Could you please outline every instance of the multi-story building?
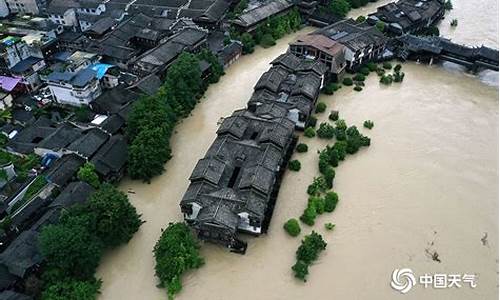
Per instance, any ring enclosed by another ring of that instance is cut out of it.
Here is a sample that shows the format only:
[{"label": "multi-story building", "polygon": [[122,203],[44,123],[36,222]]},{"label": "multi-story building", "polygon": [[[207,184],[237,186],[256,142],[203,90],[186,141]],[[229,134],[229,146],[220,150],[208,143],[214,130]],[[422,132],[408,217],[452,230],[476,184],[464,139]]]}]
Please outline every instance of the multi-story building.
[{"label": "multi-story building", "polygon": [[297,56],[316,60],[322,63],[326,66],[331,80],[338,80],[344,73],[346,66],[345,54],[346,50],[345,46],[321,34],[310,34],[299,37],[295,42],[291,43],[289,48],[290,52]]},{"label": "multi-story building", "polygon": [[374,25],[379,22],[383,22],[387,31],[394,34],[398,35],[406,33],[416,33],[434,24],[443,17],[445,9],[444,8],[444,0],[399,0],[401,1],[394,2],[378,7],[376,13],[370,14],[367,20],[368,23]]},{"label": "multi-story building", "polygon": [[44,9],[45,9],[47,2],[46,0],[5,0],[10,12],[11,13],[26,14],[37,15],[41,14]]},{"label": "multi-story building", "polygon": [[347,68],[351,70],[355,69],[364,63],[378,58],[384,51],[387,39],[382,32],[374,26],[369,26],[365,23],[358,23],[352,19],[346,19],[325,27],[314,32],[314,34],[319,34],[345,46],[345,59],[347,64]]},{"label": "multi-story building", "polygon": [[70,72],[53,72],[47,76],[46,80],[49,88],[53,95],[55,100],[56,101],[61,104],[75,106],[86,106],[100,95],[101,95],[102,91],[99,81],[96,75],[98,74],[90,67],[74,73]]}]

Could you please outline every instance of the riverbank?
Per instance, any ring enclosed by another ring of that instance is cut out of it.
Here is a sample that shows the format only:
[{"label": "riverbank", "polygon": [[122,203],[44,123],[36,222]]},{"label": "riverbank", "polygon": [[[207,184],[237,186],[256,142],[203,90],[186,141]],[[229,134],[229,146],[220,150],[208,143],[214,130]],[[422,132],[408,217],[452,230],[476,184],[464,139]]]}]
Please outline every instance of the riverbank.
[{"label": "riverbank", "polygon": [[[306,285],[294,279],[290,268],[294,262],[294,252],[301,241],[287,236],[281,227],[286,220],[300,215],[306,203],[306,187],[317,173],[317,150],[325,147],[325,141],[300,138],[309,145],[309,153],[294,156],[302,161],[302,170],[297,173],[287,172],[284,177],[268,235],[252,239],[245,256],[236,255],[214,245],[205,244],[201,250],[207,265],[184,277],[183,290],[176,299],[394,299],[400,296],[389,287],[390,275],[395,268],[412,267],[416,273],[478,273],[478,288],[435,290],[416,289],[404,297],[408,299],[497,299],[498,210],[498,88],[485,86],[476,77],[435,66],[410,64],[404,64],[405,82],[387,87],[379,86],[375,74],[370,75],[364,91],[357,93],[346,87],[334,95],[319,99],[328,103],[328,111],[335,108],[347,122],[362,127],[363,120],[370,119],[375,122],[374,130],[361,130],[372,138],[372,146],[339,165],[334,189],[339,193],[341,200],[334,214],[318,217],[316,227],[330,245],[313,268]],[[156,288],[152,249],[163,228],[170,222],[182,220],[179,202],[188,184],[188,178],[197,160],[202,157],[215,136],[218,119],[245,105],[257,80],[269,67],[268,63],[287,49],[288,42],[312,29],[308,28],[280,40],[276,46],[266,49],[258,48],[254,54],[243,57],[230,67],[219,83],[209,88],[204,99],[179,126],[171,142],[174,157],[166,166],[167,172],[152,181],[150,185],[124,179],[120,189],[135,192],[129,197],[146,222],[127,245],[108,253],[102,261],[98,274],[103,280],[101,299],[166,299],[166,291]],[[498,18],[495,11],[486,9],[463,16],[474,19]],[[438,252],[443,263],[434,262],[426,253],[426,249]],[[328,222],[337,223],[334,233],[324,231],[322,224]],[[488,243],[484,247],[480,239],[488,232]],[[458,10],[465,1],[457,1],[453,3]],[[472,25],[477,33],[482,32],[482,26]],[[303,227],[303,234],[310,233],[309,227]],[[485,34],[499,36],[497,30]],[[325,120],[329,114],[325,113],[318,120]],[[379,6],[383,0],[370,5]]]}]

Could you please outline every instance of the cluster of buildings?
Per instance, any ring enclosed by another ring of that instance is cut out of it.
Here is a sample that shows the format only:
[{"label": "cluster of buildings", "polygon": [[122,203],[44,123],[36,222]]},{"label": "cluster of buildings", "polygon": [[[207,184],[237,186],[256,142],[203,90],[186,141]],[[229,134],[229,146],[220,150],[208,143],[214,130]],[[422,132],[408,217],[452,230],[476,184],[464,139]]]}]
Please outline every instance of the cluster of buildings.
[{"label": "cluster of buildings", "polygon": [[323,63],[327,68],[330,75],[330,80],[336,80],[340,79],[346,70],[351,71],[355,70],[365,63],[371,61],[381,59],[384,53],[388,39],[374,26],[363,23],[359,23],[352,19],[346,19],[334,23],[304,36],[299,37],[296,41],[290,44],[289,51],[295,55],[317,60]]},{"label": "cluster of buildings", "polygon": [[190,177],[191,182],[180,204],[186,222],[195,229],[199,238],[206,241],[221,244],[236,252],[245,253],[246,243],[238,238],[239,233],[258,235],[266,232],[274,207],[282,175],[296,143],[294,130],[304,128],[316,102],[325,79],[326,68],[322,63],[307,59],[299,58],[290,53],[286,53],[274,60],[270,69],[264,73],[255,86],[253,95],[248,102],[247,108],[235,111],[232,115],[224,119],[217,131],[217,137],[210,147],[203,159],[199,160]]},{"label": "cluster of buildings", "polygon": [[399,1],[386,4],[377,8],[376,12],[368,16],[367,21],[370,24],[374,25],[379,22],[383,23],[387,31],[395,35],[417,33],[435,24],[444,16],[445,10],[444,4],[446,0],[399,0]]},{"label": "cluster of buildings", "polygon": [[[54,0],[50,1],[26,0],[0,0],[0,16],[5,17],[0,26],[0,107],[2,114],[0,125],[0,219],[0,299],[32,299],[33,287],[40,286],[39,278],[43,259],[38,248],[38,237],[43,226],[57,222],[61,212],[75,204],[84,203],[95,189],[78,179],[77,172],[89,161],[102,181],[114,182],[120,180],[126,171],[127,159],[127,140],[124,133],[128,114],[134,102],[145,95],[155,95],[160,88],[169,66],[183,51],[195,53],[208,48],[226,68],[240,56],[242,47],[239,42],[228,40],[221,23],[232,1],[220,0],[153,1],[145,0]],[[205,75],[210,72],[210,63],[201,60],[199,66]]]}]

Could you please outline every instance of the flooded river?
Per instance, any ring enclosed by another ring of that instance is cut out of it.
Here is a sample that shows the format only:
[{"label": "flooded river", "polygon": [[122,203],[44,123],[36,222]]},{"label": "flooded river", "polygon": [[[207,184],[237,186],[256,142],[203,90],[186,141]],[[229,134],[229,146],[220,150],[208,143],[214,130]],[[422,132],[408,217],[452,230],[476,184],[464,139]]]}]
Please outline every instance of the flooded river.
[{"label": "flooded river", "polygon": [[[299,138],[309,145],[309,153],[293,155],[302,162],[301,172],[285,174],[268,234],[259,238],[251,238],[246,256],[232,254],[219,247],[205,244],[201,250],[207,265],[184,276],[184,290],[175,298],[180,300],[281,299],[497,299],[498,291],[498,89],[496,73],[486,72],[474,77],[451,65],[431,66],[409,63],[402,66],[406,75],[404,84],[381,87],[375,75],[370,75],[364,90],[360,94],[345,87],[334,95],[320,97],[332,109],[339,110],[341,117],[361,128],[364,120],[371,119],[376,123],[372,130],[361,130],[372,138],[372,146],[349,158],[338,167],[334,187],[341,199],[335,213],[320,216],[314,228],[303,226],[303,232],[320,231],[328,243],[328,248],[311,268],[308,282],[304,284],[294,279],[290,270],[300,239],[287,237],[281,226],[290,217],[299,217],[306,203],[306,187],[317,173],[317,151],[327,144],[317,139]],[[178,204],[188,185],[188,178],[198,159],[202,157],[214,138],[219,119],[244,106],[257,80],[269,67],[268,63],[287,49],[287,44],[299,34],[312,30],[308,27],[301,32],[281,39],[275,47],[257,50],[254,54],[243,57],[230,67],[219,83],[210,87],[203,101],[196,107],[191,116],[178,125],[177,132],[172,139],[173,159],[167,163],[165,173],[148,184],[126,180],[121,185],[122,191],[134,191],[128,195],[146,222],[128,244],[108,253],[102,261],[98,274],[103,280],[101,299],[111,300],[140,299],[157,300],[166,299],[166,292],[156,287],[152,249],[161,232],[168,223],[182,219]],[[450,32],[447,19],[440,27],[441,31],[457,41],[472,44],[482,43],[498,47],[498,1],[482,1],[454,0],[454,9],[447,18],[459,18],[459,27]],[[417,286],[404,297],[389,287],[392,270],[404,267],[412,268],[415,273],[477,274],[477,288],[427,289]],[[333,232],[323,231],[323,223],[332,222],[337,225]],[[438,252],[441,263],[433,261],[428,253]],[[385,1],[380,1],[363,11],[368,12]],[[319,116],[320,121],[328,119],[326,113]]]}]

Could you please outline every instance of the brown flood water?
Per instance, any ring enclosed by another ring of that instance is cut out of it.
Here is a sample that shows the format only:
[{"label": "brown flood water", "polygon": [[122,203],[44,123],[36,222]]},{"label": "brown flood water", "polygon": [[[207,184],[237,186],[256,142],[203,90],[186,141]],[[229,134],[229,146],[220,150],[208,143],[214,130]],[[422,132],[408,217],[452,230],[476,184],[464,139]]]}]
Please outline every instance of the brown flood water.
[{"label": "brown flood water", "polygon": [[[221,247],[205,244],[201,250],[207,265],[184,276],[184,288],[176,299],[201,299],[214,300],[249,299],[498,299],[498,89],[496,73],[484,72],[477,77],[464,73],[454,65],[432,66],[409,63],[402,66],[406,75],[404,84],[380,87],[375,74],[370,75],[364,90],[358,94],[346,86],[333,96],[321,96],[329,108],[339,110],[342,119],[361,128],[364,120],[371,119],[376,123],[372,130],[361,129],[372,138],[372,146],[349,158],[338,167],[334,187],[341,199],[336,211],[319,217],[314,228],[303,226],[303,233],[308,233],[313,229],[321,232],[328,243],[328,248],[311,268],[308,282],[304,284],[294,279],[290,270],[300,239],[287,237],[281,226],[288,218],[300,216],[306,202],[306,187],[317,173],[317,151],[328,143],[315,139],[299,138],[309,145],[309,153],[293,155],[303,163],[301,172],[285,174],[268,234],[258,238],[250,238],[247,254],[243,256],[230,253]],[[124,191],[134,191],[128,195],[146,222],[127,245],[110,252],[104,257],[98,272],[103,281],[101,300],[139,299],[158,300],[167,298],[165,290],[156,287],[152,249],[163,228],[169,223],[182,219],[178,204],[188,185],[188,178],[198,159],[202,157],[214,138],[218,119],[245,105],[257,80],[269,67],[268,63],[287,49],[287,44],[297,36],[311,30],[307,28],[301,32],[281,39],[275,47],[257,50],[253,55],[243,57],[230,67],[219,83],[210,87],[204,99],[187,119],[177,127],[177,133],[172,139],[174,158],[166,164],[167,171],[148,185],[136,181],[124,180],[120,187]],[[459,17],[459,27],[449,35],[455,40],[466,43],[483,43],[497,47],[498,28],[497,1],[455,1],[451,15]],[[392,270],[405,267],[412,268],[415,273],[477,273],[477,289],[466,287],[442,290],[427,289],[417,286],[406,295],[397,294],[389,285]],[[442,263],[435,262],[426,254],[426,250],[438,252]],[[337,225],[333,232],[323,231],[323,223],[332,222]],[[369,12],[385,1],[379,1],[361,12]],[[441,32],[447,32],[449,24],[446,20],[441,26]],[[489,235],[487,245],[480,242],[485,232]],[[327,119],[327,113],[319,116],[320,122]]]}]

